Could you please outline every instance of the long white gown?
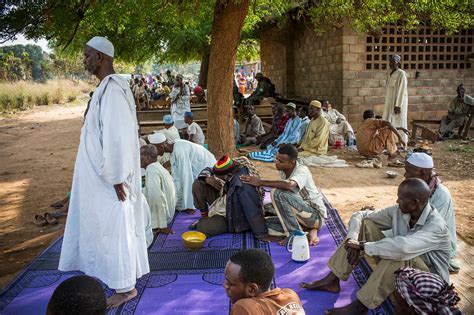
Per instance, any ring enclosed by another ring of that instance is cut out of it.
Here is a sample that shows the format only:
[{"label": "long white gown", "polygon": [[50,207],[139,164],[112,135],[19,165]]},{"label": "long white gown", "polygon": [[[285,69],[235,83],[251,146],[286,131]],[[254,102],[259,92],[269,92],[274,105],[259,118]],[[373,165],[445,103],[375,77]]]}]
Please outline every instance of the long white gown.
[{"label": "long white gown", "polygon": [[170,156],[170,160],[172,169],[172,174],[175,186],[177,199],[176,210],[194,209],[192,190],[192,186],[194,181],[202,170],[207,167],[212,167],[216,162],[214,155],[202,146],[185,140],[176,140],[174,144],[174,149]]},{"label": "long white gown", "polygon": [[[407,123],[408,101],[407,77],[405,71],[398,69],[390,75],[389,73],[386,83],[386,95],[383,113],[383,119],[389,121],[396,127],[402,127],[407,129],[408,125]],[[399,132],[406,143],[409,137],[404,132],[400,131]],[[395,114],[394,112],[394,107],[401,107],[401,114]]]},{"label": "long white gown", "polygon": [[[110,75],[103,79],[93,95],[81,132],[80,143],[75,166],[70,203],[59,264],[59,271],[79,270],[90,276],[97,277],[112,289],[122,289],[134,286],[137,279],[149,271],[141,192],[141,180],[138,132],[134,100],[127,81],[116,75]],[[123,182],[128,196],[124,202],[118,200],[114,186]]]},{"label": "long white gown", "polygon": [[[190,102],[190,88],[185,83],[183,87],[178,87],[174,86],[169,96],[171,99],[171,113],[174,122],[174,126],[178,129],[182,129],[188,127],[184,121],[184,113],[191,111]],[[181,95],[181,89],[183,89],[183,93]]]},{"label": "long white gown", "polygon": [[156,162],[147,166],[145,176],[145,187],[142,189],[150,208],[151,218],[151,224],[153,229],[160,228],[166,228],[171,221],[174,215],[176,206],[176,194],[173,179],[169,172],[158,162]]}]

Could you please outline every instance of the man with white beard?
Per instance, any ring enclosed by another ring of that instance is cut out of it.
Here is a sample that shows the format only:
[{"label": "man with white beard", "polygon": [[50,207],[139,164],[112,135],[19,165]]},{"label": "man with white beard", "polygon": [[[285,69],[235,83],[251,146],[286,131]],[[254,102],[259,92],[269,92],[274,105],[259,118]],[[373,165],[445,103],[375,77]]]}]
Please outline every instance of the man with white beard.
[{"label": "man with white beard", "polygon": [[83,62],[86,70],[101,80],[92,97],[81,132],[80,143],[76,160],[71,197],[58,270],[64,271],[79,270],[90,276],[96,277],[116,292],[106,300],[108,308],[116,307],[135,297],[138,293],[135,288],[136,280],[149,271],[141,189],[141,179],[138,134],[134,98],[126,80],[115,74],[113,67],[114,47],[110,41],[102,37],[94,37],[85,45]]}]

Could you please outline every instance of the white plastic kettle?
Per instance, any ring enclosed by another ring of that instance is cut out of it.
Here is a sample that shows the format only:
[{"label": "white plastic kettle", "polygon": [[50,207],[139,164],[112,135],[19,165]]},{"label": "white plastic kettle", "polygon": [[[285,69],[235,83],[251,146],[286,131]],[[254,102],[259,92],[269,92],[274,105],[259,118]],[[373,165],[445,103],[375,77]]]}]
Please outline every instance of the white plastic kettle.
[{"label": "white plastic kettle", "polygon": [[[287,251],[292,252],[292,260],[298,262],[305,262],[309,260],[310,256],[309,245],[308,240],[305,233],[301,231],[297,230],[290,236],[287,242],[286,247]],[[292,244],[292,248],[290,250],[290,244]]]}]

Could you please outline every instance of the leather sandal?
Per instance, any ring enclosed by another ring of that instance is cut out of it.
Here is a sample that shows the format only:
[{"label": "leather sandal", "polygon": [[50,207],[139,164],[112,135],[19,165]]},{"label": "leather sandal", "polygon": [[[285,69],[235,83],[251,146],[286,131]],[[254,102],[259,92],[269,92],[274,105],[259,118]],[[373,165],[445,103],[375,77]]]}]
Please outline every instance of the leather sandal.
[{"label": "leather sandal", "polygon": [[56,218],[54,218],[54,217],[51,213],[47,212],[44,214],[44,218],[48,224],[53,225],[57,224],[58,222]]},{"label": "leather sandal", "polygon": [[37,226],[42,227],[47,225],[48,223],[45,218],[41,215],[35,215],[34,218],[33,223]]}]

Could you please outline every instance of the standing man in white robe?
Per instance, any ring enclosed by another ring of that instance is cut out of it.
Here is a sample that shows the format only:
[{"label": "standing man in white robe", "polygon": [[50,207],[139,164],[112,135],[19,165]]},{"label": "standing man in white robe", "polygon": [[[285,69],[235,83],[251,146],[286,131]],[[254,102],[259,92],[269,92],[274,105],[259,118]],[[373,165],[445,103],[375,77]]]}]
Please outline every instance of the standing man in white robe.
[{"label": "standing man in white robe", "polygon": [[[177,140],[173,143],[169,143],[164,135],[155,133],[154,138],[155,145],[158,150],[158,154],[161,155],[166,152],[170,153],[171,172],[175,186],[177,199],[176,209],[185,211],[191,214],[195,212],[195,207],[193,201],[192,189],[193,183],[203,169],[207,167],[212,167],[216,162],[214,155],[202,146],[185,140]],[[161,140],[157,138],[161,136]]]},{"label": "standing man in white robe", "polygon": [[[395,128],[401,127],[407,129],[408,96],[407,79],[406,72],[400,69],[400,65],[401,57],[398,55],[392,55],[390,58],[390,64],[391,72],[388,77],[386,83],[386,95],[383,113],[383,120],[389,121]],[[406,144],[408,140],[408,135],[404,133],[401,133],[402,138]]]},{"label": "standing man in white robe", "polygon": [[174,122],[177,129],[182,129],[188,127],[184,121],[184,113],[191,111],[190,102],[190,98],[191,94],[190,89],[188,85],[184,83],[182,74],[178,74],[176,77],[175,83],[169,96],[171,100],[171,112]]},{"label": "standing man in white robe", "polygon": [[114,48],[111,42],[102,37],[94,37],[85,45],[83,62],[85,69],[99,79],[100,83],[93,95],[81,132],[80,141],[73,178],[72,191],[59,264],[59,270],[64,271],[80,270],[86,274],[98,278],[116,292],[106,300],[108,308],[116,307],[135,297],[138,293],[135,288],[136,280],[149,271],[141,191],[141,179],[137,122],[133,95],[126,80],[115,74],[113,67]]},{"label": "standing man in white robe", "polygon": [[176,201],[176,194],[173,179],[170,174],[157,160],[158,152],[156,148],[153,144],[140,147],[141,163],[141,167],[146,169],[145,176],[145,187],[142,189],[150,208],[151,216],[151,223],[153,230],[159,233],[170,234],[174,234],[174,231],[168,226],[171,222],[175,213]]}]

